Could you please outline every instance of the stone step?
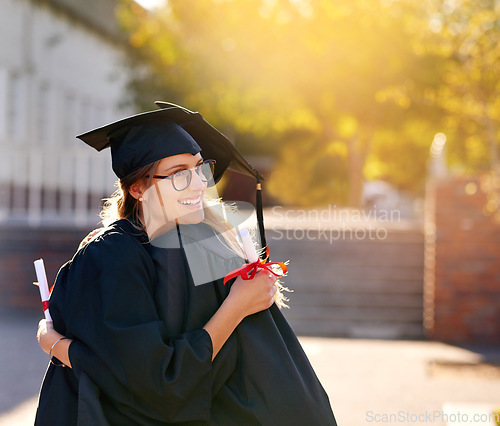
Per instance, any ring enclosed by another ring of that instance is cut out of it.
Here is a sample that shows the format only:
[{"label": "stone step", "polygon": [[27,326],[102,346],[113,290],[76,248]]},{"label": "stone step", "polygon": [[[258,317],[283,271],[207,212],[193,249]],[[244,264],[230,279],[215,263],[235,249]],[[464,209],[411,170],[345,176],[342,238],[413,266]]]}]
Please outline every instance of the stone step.
[{"label": "stone step", "polygon": [[383,244],[387,245],[394,244],[422,244],[424,240],[423,232],[419,231],[413,231],[399,232],[389,231],[383,234],[379,233],[357,232],[355,231],[351,233],[347,232],[343,233],[339,230],[328,230],[324,232],[320,232],[313,230],[301,230],[290,230],[286,231],[276,230],[270,232],[266,230],[266,238],[269,245],[280,243],[287,243],[291,241],[299,241],[306,245],[321,244],[327,244],[333,247],[342,244],[354,244],[358,245],[367,244]]},{"label": "stone step", "polygon": [[[423,338],[423,294],[424,240],[422,230],[393,231],[389,230],[385,239],[371,240],[367,239],[357,240],[340,239],[332,242],[319,239],[269,240],[272,259],[289,260],[289,274],[282,283],[295,291],[289,295],[289,310],[282,310],[297,334],[306,335],[378,338],[399,338],[418,339]],[[314,238],[321,234],[312,232],[308,235]]]},{"label": "stone step", "polygon": [[288,318],[296,320],[308,320],[323,321],[327,322],[332,321],[336,321],[348,323],[357,321],[374,322],[422,323],[423,313],[421,308],[410,308],[406,307],[402,308],[389,306],[385,307],[367,307],[345,306],[300,306],[294,305],[284,313]]},{"label": "stone step", "polygon": [[268,239],[267,241],[271,249],[272,248],[278,246],[286,246],[291,243],[300,243],[301,247],[308,249],[312,249],[316,246],[330,247],[333,250],[337,250],[340,248],[354,250],[358,248],[369,248],[375,246],[380,246],[381,249],[390,250],[396,246],[411,248],[421,246],[424,241],[423,235],[417,235],[410,237],[406,237],[388,238],[384,240],[374,239],[376,240],[339,240],[335,241],[316,239],[301,239],[303,240],[293,239],[288,240],[286,239]]},{"label": "stone step", "polygon": [[297,282],[293,280],[284,279],[283,284],[293,291],[292,296],[305,293],[307,298],[309,294],[315,293],[326,294],[350,294],[355,293],[359,295],[369,295],[367,296],[380,295],[384,296],[391,295],[410,295],[421,298],[423,293],[422,288],[422,282],[418,280],[414,281],[396,282],[394,283],[386,281],[360,281],[356,282],[348,281],[325,283],[315,283],[312,285],[305,285],[304,282]]},{"label": "stone step", "polygon": [[292,309],[296,306],[316,308],[318,306],[328,306],[332,308],[343,307],[369,308],[373,307],[382,308],[390,307],[419,309],[422,310],[423,306],[423,299],[420,294],[399,294],[389,293],[385,294],[377,293],[341,293],[309,292],[305,293],[301,292],[284,293],[290,299],[288,303]]},{"label": "stone step", "polygon": [[352,282],[367,281],[378,282],[385,281],[390,282],[423,281],[423,269],[420,267],[405,268],[395,267],[368,267],[364,265],[349,267],[336,268],[327,264],[325,265],[310,264],[305,262],[297,262],[294,264],[291,260],[288,266],[288,273],[293,281],[304,281],[308,285],[314,285],[314,283],[333,283]]},{"label": "stone step", "polygon": [[304,261],[307,252],[296,253],[286,252],[275,252],[275,256],[271,260],[289,261],[290,265],[297,264],[303,264],[315,267],[327,265],[331,269],[343,270],[362,267],[367,268],[378,269],[391,267],[404,268],[423,268],[424,262],[423,253],[408,254],[402,253],[391,255],[387,255],[379,253],[371,253],[352,255],[345,253],[339,255],[328,253],[315,253],[314,257],[309,257]]},{"label": "stone step", "polygon": [[424,332],[422,324],[416,323],[380,322],[375,322],[361,321],[346,323],[342,321],[306,320],[296,320],[287,318],[291,327],[297,335],[302,336],[336,337],[357,338],[394,339],[424,339]]},{"label": "stone step", "polygon": [[367,266],[396,266],[409,267],[414,266],[419,267],[423,266],[424,253],[423,244],[411,245],[391,245],[386,247],[382,244],[360,244],[354,247],[350,244],[345,244],[341,247],[332,247],[328,245],[320,244],[311,247],[307,247],[298,242],[294,242],[286,245],[270,245],[271,257],[274,260],[289,260],[294,263],[307,256],[308,264],[320,265],[328,264],[331,266],[343,267],[356,266],[362,265]]}]

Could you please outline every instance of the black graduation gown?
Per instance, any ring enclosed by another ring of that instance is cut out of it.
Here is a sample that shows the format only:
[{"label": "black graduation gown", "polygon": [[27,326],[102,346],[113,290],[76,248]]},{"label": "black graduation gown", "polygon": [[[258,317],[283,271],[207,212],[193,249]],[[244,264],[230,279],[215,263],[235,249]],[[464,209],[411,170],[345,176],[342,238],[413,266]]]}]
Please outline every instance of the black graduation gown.
[{"label": "black graduation gown", "polygon": [[[145,238],[128,221],[119,221],[103,234],[76,254],[72,260],[60,270],[50,303],[55,329],[76,340],[69,348],[73,369],[49,366],[41,392],[36,424],[67,425],[80,424],[97,425],[158,425],[162,424],[265,425],[325,425],[336,424],[327,398],[295,336],[276,307],[246,318],[238,327],[212,363],[212,349],[210,337],[202,328],[219,307],[230,289],[219,280],[201,285],[193,285],[183,250],[158,248],[146,245]],[[219,257],[220,253],[207,250],[206,257]]]}]

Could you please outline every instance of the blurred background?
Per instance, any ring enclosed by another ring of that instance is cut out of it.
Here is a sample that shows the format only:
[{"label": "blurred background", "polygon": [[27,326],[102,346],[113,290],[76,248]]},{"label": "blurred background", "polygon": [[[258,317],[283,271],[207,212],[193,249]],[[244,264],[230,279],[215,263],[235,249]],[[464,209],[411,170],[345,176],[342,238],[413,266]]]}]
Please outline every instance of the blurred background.
[{"label": "blurred background", "polygon": [[[166,100],[202,113],[205,119],[225,134],[265,177],[263,188],[268,242],[273,260],[290,260],[290,273],[285,282],[293,291],[286,314],[325,383],[341,425],[375,423],[379,414],[405,409],[417,414],[427,410],[453,410],[454,405],[489,411],[500,401],[500,96],[500,0],[85,0],[0,0],[0,312],[2,336],[9,344],[1,350],[0,423],[15,424],[13,416],[26,399],[30,416],[46,360],[32,339],[41,310],[32,261],[43,256],[50,282],[87,233],[98,226],[101,201],[115,190],[108,152],[96,153],[74,137],[78,134],[133,113],[155,109],[154,100]],[[227,200],[255,201],[255,182],[235,173],[221,182],[219,192]]]}]

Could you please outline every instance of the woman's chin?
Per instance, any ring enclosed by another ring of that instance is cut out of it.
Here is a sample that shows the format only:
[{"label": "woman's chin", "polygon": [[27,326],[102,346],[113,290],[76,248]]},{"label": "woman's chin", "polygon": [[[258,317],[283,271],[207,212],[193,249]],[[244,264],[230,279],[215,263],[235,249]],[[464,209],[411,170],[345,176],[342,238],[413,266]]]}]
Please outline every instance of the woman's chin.
[{"label": "woman's chin", "polygon": [[204,210],[200,202],[198,207],[196,204],[197,208],[192,208],[195,206],[187,206],[181,210],[183,210],[181,214],[178,219],[178,223],[186,225],[191,224],[196,224],[202,222],[204,219]]}]

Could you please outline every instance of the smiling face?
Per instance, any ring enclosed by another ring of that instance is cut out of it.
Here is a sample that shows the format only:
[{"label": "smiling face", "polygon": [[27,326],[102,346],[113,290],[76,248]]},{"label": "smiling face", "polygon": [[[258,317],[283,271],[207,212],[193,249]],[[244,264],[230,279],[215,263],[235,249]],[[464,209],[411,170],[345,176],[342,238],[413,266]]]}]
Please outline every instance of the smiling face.
[{"label": "smiling face", "polygon": [[197,224],[204,220],[203,199],[208,182],[204,182],[194,168],[204,161],[199,153],[194,155],[190,154],[182,154],[164,158],[160,160],[154,172],[151,185],[136,196],[131,192],[133,196],[142,200],[142,208],[144,224],[150,237],[160,235],[174,228],[176,224]]},{"label": "smiling face", "polygon": [[174,180],[170,179],[153,179],[153,185],[157,186],[156,190],[160,189],[160,193],[165,209],[169,221],[177,219],[179,224],[189,224],[201,222],[204,218],[204,212],[202,206],[202,199],[207,185],[193,169],[204,161],[202,157],[200,153],[195,155],[189,154],[182,154],[164,158],[159,163],[155,172],[155,176],[171,176],[178,172],[191,168],[191,180],[187,188],[180,190],[174,188],[174,184],[178,184],[179,179]]}]

